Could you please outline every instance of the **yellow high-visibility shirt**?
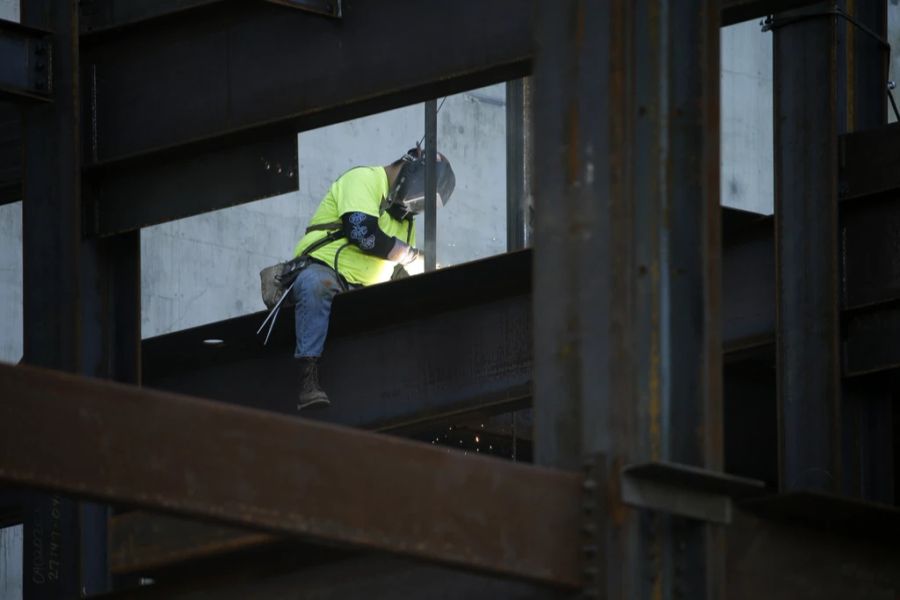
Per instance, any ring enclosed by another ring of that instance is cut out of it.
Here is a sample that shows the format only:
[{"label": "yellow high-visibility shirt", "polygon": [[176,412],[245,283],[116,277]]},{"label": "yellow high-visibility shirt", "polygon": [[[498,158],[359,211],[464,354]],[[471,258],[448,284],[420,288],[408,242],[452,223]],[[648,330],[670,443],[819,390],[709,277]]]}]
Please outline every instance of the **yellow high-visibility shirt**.
[{"label": "yellow high-visibility shirt", "polygon": [[[333,183],[310,221],[310,225],[338,222],[345,213],[360,212],[378,218],[380,228],[385,234],[396,237],[405,242],[409,233],[409,244],[415,246],[415,228],[411,221],[397,221],[386,212],[379,214],[382,201],[388,194],[388,178],[384,168],[380,167],[356,167],[343,174]],[[394,263],[361,251],[356,244],[348,244],[349,239],[342,237],[312,252],[311,256],[333,267],[338,254],[337,270],[352,284],[367,285],[388,281],[393,273]],[[296,244],[294,256],[299,256],[306,248],[327,235],[327,231],[310,231]]]}]

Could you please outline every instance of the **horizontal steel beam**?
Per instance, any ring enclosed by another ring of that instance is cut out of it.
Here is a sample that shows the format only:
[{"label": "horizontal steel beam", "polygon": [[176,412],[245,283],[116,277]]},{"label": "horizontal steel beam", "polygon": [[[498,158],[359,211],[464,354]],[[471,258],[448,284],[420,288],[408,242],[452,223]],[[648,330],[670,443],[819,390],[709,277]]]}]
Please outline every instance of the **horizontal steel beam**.
[{"label": "horizontal steel beam", "polygon": [[[531,249],[493,257],[428,274],[340,295],[335,300],[322,372],[324,385],[333,400],[332,406],[309,417],[366,428],[389,429],[418,422],[442,420],[469,412],[503,412],[529,404],[532,384]],[[150,387],[235,403],[252,402],[254,407],[290,413],[295,411],[296,372],[292,359],[293,315],[282,316],[267,348],[253,334],[264,315],[258,313],[145,340],[143,344],[143,383]],[[723,213],[725,229],[732,241],[724,249],[725,349],[731,353],[770,344],[774,324],[774,276],[771,220],[749,213],[727,209]],[[400,361],[384,348],[406,348]],[[358,381],[365,381],[369,391],[364,398],[358,394]],[[354,365],[355,377],[346,377],[346,365]],[[204,340],[223,340],[219,345],[204,344]]]},{"label": "horizontal steel beam", "polygon": [[[581,480],[580,476],[449,451],[425,444],[169,394],[26,367],[0,366],[0,386],[5,392],[0,414],[0,482],[149,508],[324,541],[372,549],[565,587],[579,586],[578,534]],[[35,440],[41,452],[23,452],[22,439]]]},{"label": "horizontal steel beam", "polygon": [[[795,520],[783,521],[758,517],[746,511],[737,510],[733,524],[726,530],[727,550],[725,557],[727,591],[724,597],[730,600],[754,600],[762,598],[800,600],[893,597],[900,588],[900,551],[895,541],[880,542],[860,531],[847,533],[835,531],[824,522],[821,528],[809,527]],[[798,504],[797,509],[809,511],[816,506]],[[835,512],[839,520],[847,519]]]},{"label": "horizontal steel beam", "polygon": [[279,554],[264,554],[244,557],[237,561],[223,560],[214,562],[210,569],[198,574],[193,572],[183,579],[170,583],[162,581],[150,586],[127,590],[105,597],[109,600],[133,599],[200,600],[243,600],[250,598],[285,600],[321,600],[355,598],[370,600],[402,598],[412,600],[451,600],[461,598],[480,600],[542,600],[571,597],[571,593],[527,582],[507,580],[479,573],[465,572],[390,556],[366,555],[343,557],[330,561],[319,560],[317,564],[272,568],[273,561],[283,560],[291,548],[283,548]]},{"label": "horizontal steel beam", "polygon": [[84,179],[85,233],[90,236],[104,236],[126,232],[251,201],[296,191],[298,187],[298,155],[297,136],[292,133],[283,133],[247,142],[238,142],[183,155],[179,153],[88,171]]},{"label": "horizontal steel beam", "polygon": [[763,17],[773,14],[812,5],[821,2],[821,0],[721,0],[722,12],[722,25],[725,26]]},{"label": "horizontal steel beam", "polygon": [[52,45],[48,33],[5,20],[0,19],[0,100],[49,102],[52,93],[53,79],[51,74],[52,58]]},{"label": "horizontal steel beam", "polygon": [[110,522],[110,545],[109,549],[110,571],[115,575],[135,574],[148,575],[157,570],[199,559],[206,559],[238,551],[257,548],[275,543],[285,537],[252,530],[140,511],[133,511],[114,516]]},{"label": "horizontal steel beam", "polygon": [[[122,29],[152,23],[157,20],[182,16],[182,13],[198,13],[198,9],[220,5],[232,0],[86,0],[80,3],[81,11],[80,23],[82,35],[107,34]],[[333,17],[340,16],[341,0],[266,0],[293,8]]]},{"label": "horizontal steel beam", "polygon": [[885,193],[895,193],[895,197],[900,197],[900,154],[897,150],[900,145],[900,122],[880,128],[845,134],[840,137],[839,152],[839,193],[843,200]]},{"label": "horizontal steel beam", "polygon": [[[337,296],[334,304],[328,342],[322,366],[323,384],[333,401],[330,407],[309,415],[313,418],[359,427],[387,429],[429,420],[438,420],[472,411],[501,412],[526,405],[531,393],[531,252],[525,250]],[[263,312],[150,339],[143,342],[143,381],[146,386],[293,414],[296,409],[296,366],[293,359],[293,316],[288,312],[279,321],[267,348],[253,335],[263,318]],[[400,357],[384,349],[403,348]],[[203,342],[212,339],[223,341],[215,346]],[[347,377],[348,364],[352,365],[354,377]],[[359,394],[362,381],[368,392]]]},{"label": "horizontal steel beam", "polygon": [[[466,0],[435,5],[407,0],[356,0],[340,22],[317,18],[265,2],[221,2],[204,9],[202,19],[168,19],[129,31],[128,35],[98,37],[82,44],[85,69],[96,74],[95,87],[85,92],[98,99],[95,136],[89,136],[89,164],[104,163],[206,141],[217,146],[223,137],[253,130],[296,132],[528,74],[532,52],[531,13],[515,0]],[[411,46],[407,37],[384,32],[414,31],[417,39],[428,40],[426,52]]]},{"label": "horizontal steel beam", "polygon": [[326,16],[337,17],[341,17],[342,0],[266,0],[269,2]]}]

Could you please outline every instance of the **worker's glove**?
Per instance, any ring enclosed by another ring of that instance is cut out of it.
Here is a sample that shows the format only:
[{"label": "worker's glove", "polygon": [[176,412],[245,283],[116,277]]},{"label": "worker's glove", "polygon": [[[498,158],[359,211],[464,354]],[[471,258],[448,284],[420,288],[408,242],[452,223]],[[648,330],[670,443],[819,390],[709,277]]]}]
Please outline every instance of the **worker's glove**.
[{"label": "worker's glove", "polygon": [[424,253],[420,250],[414,247],[410,246],[406,254],[401,261],[399,261],[401,265],[405,267],[412,265],[417,262],[424,262]]},{"label": "worker's glove", "polygon": [[397,264],[394,268],[391,278],[392,281],[408,278],[410,275],[406,270],[403,265]]}]

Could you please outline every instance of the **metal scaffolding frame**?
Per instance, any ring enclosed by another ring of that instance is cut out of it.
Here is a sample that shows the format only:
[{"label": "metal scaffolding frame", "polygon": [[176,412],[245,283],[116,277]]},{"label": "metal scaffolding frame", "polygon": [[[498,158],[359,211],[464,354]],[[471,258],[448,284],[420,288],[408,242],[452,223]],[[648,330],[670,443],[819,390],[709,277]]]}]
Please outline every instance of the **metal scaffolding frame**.
[{"label": "metal scaffolding frame", "polygon": [[[22,24],[0,26],[0,92],[8,103],[0,107],[0,203],[23,198],[25,366],[0,366],[0,515],[25,523],[26,598],[110,597],[209,598],[453,597],[774,598],[871,597],[900,591],[898,507],[900,412],[893,409],[899,364],[900,126],[885,126],[885,0],[612,0],[608,2],[353,0],[22,0]],[[437,97],[504,80],[507,84],[509,254],[337,296],[323,378],[336,403],[314,420],[285,415],[270,400],[291,394],[290,329],[282,322],[265,350],[251,336],[259,314],[140,340],[140,228],[298,189],[296,132],[424,100],[433,143]],[[775,36],[776,213],[773,220],[719,208],[719,28],[779,11],[768,23]],[[533,447],[535,466],[428,445],[433,431],[473,418],[490,425],[480,434]],[[371,395],[361,399],[334,365],[351,361],[365,369]],[[380,349],[394,343],[418,349],[394,370]],[[533,432],[489,424],[522,408]],[[430,46],[418,53],[393,29],[413,31]]]}]

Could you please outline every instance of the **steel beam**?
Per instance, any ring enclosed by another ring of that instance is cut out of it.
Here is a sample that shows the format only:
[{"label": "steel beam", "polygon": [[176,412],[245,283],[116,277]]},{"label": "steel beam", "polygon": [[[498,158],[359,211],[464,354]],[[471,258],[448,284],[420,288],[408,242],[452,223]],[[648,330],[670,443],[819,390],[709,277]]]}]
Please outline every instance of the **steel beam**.
[{"label": "steel beam", "polygon": [[[107,33],[119,29],[143,24],[161,18],[172,17],[184,12],[220,4],[227,0],[87,0],[82,3],[81,17],[83,34]],[[721,25],[726,26],[753,19],[764,17],[777,11],[801,7],[817,2],[819,0],[722,0]],[[266,0],[271,2],[330,16],[341,16],[341,0]]]},{"label": "steel beam", "polygon": [[[47,79],[52,81],[52,102],[22,108],[24,128],[23,249],[24,277],[24,361],[29,364],[137,383],[140,369],[140,294],[139,233],[86,243],[82,238],[80,48],[77,33],[77,1],[34,0],[23,6],[22,23],[52,30],[53,58],[47,62]],[[102,592],[108,588],[109,578],[106,561],[107,507],[75,502],[59,495],[35,495],[24,509],[26,545],[42,551],[26,552],[26,597],[55,598]]]},{"label": "steel beam", "polygon": [[23,149],[21,109],[12,103],[0,103],[0,205],[22,200],[22,167]]},{"label": "steel beam", "polygon": [[[83,35],[109,34],[118,30],[145,25],[156,20],[177,17],[185,13],[198,13],[198,10],[223,4],[229,0],[86,0],[81,3],[81,31]],[[327,16],[340,17],[341,0],[265,0],[274,3]]]},{"label": "steel beam", "polygon": [[188,154],[179,153],[107,167],[87,170],[85,174],[85,233],[90,236],[101,236],[136,231],[140,228],[298,190],[298,137],[293,133],[284,133],[247,142],[239,142]]},{"label": "steel beam", "polygon": [[[727,598],[734,600],[751,600],[762,598],[777,600],[808,600],[891,597],[900,589],[900,572],[895,566],[900,563],[900,555],[896,543],[879,541],[856,532],[838,532],[823,523],[816,529],[795,521],[783,521],[761,518],[745,511],[738,511],[733,525],[727,531]],[[808,512],[816,507],[798,502],[795,508]]]},{"label": "steel beam", "polygon": [[532,184],[534,152],[533,141],[533,124],[532,85],[530,77],[507,82],[506,87],[506,190],[507,251],[513,251],[531,246],[533,201]]},{"label": "steel beam", "polygon": [[433,99],[426,102],[424,106],[425,156],[424,190],[425,194],[424,221],[424,247],[425,251],[424,268],[427,273],[437,270],[437,179],[436,174],[437,136],[437,101]]},{"label": "steel beam", "polygon": [[[133,30],[127,36],[98,37],[85,50],[85,66],[97,73],[96,153],[87,153],[88,163],[104,163],[205,140],[219,144],[223,136],[260,128],[295,132],[526,74],[531,64],[531,13],[514,0],[467,1],[433,6],[407,0],[358,0],[337,27],[333,21],[316,18],[264,2],[217,4],[205,10],[203,19],[173,19]],[[429,40],[429,52],[411,52],[406,37],[385,35],[384,31],[415,31],[418,38]]]},{"label": "steel beam", "polygon": [[[323,383],[333,400],[332,406],[310,417],[336,423],[385,430],[428,421],[441,421],[470,412],[494,414],[530,404],[532,384],[531,250],[498,256],[420,276],[337,296],[333,309],[329,338],[323,362]],[[143,342],[143,382],[149,387],[295,414],[296,375],[291,357],[293,333],[291,318],[280,320],[266,348],[252,335],[265,315],[258,313],[148,339]],[[736,362],[766,351],[774,337],[774,276],[771,220],[726,209],[723,213],[732,240],[723,248],[725,268],[724,349]],[[364,399],[341,366],[353,363],[371,388]],[[384,355],[383,348],[401,345],[413,349],[400,364]],[[223,344],[204,344],[204,340],[222,340]]]},{"label": "steel beam", "polygon": [[533,600],[571,597],[571,593],[527,582],[511,581],[484,574],[460,571],[394,557],[372,555],[352,556],[320,564],[281,569],[272,568],[270,555],[248,557],[238,561],[220,561],[212,572],[192,575],[172,584],[163,583],[134,590],[125,590],[110,596],[110,600],[165,598],[175,600],[234,600],[252,598],[276,600],[320,600],[358,598],[372,600],[401,598],[415,600],[451,600],[461,598],[492,600]]},{"label": "steel beam", "polygon": [[804,489],[859,494],[864,474],[857,460],[858,448],[872,445],[874,454],[890,454],[890,436],[876,439],[855,436],[858,410],[879,412],[872,420],[890,421],[889,405],[875,397],[868,403],[850,383],[841,383],[840,323],[839,312],[841,271],[838,202],[839,133],[877,127],[885,121],[885,47],[836,12],[846,10],[852,19],[882,36],[886,26],[885,3],[878,0],[856,2],[823,3],[803,12],[778,14],[774,19],[775,101],[776,244],[778,299],[779,412],[782,487],[787,490]]},{"label": "steel beam", "polygon": [[[221,521],[232,524],[378,550],[565,587],[578,586],[580,578],[577,550],[580,476],[454,452],[425,444],[174,395],[66,375],[28,367],[0,366],[0,383],[6,398],[0,409],[0,481]],[[38,455],[19,452],[22,439],[51,440]]]},{"label": "steel beam", "polygon": [[722,14],[721,18],[723,26],[731,25],[741,22],[765,17],[774,13],[804,7],[815,4],[821,0],[721,0]]},{"label": "steel beam", "polygon": [[840,139],[839,153],[840,179],[840,199],[851,199],[885,193],[900,194],[900,157],[895,149],[900,145],[900,123],[893,124],[842,135]]},{"label": "steel beam", "polygon": [[0,19],[0,100],[26,101],[28,102],[39,101],[48,102],[51,98],[53,85],[52,68],[52,48],[49,33],[6,20]]},{"label": "steel beam", "polygon": [[845,43],[844,28],[835,17],[798,21],[774,30],[775,122],[775,193],[778,321],[777,326],[779,425],[781,468],[781,484],[784,490],[803,488],[834,492],[840,488],[840,384],[838,298],[837,145],[843,117],[838,107],[840,82],[837,76],[842,62],[837,45]]},{"label": "steel beam", "polygon": [[[323,384],[333,401],[331,406],[310,416],[355,427],[388,428],[477,410],[500,412],[524,405],[531,393],[530,252],[505,255],[340,295],[335,300],[322,369]],[[258,313],[144,341],[144,382],[148,386],[232,402],[252,403],[255,407],[295,414],[296,368],[289,349],[293,347],[293,322],[289,317],[280,321],[267,348],[252,336],[264,316]],[[384,348],[406,348],[405,359],[399,362]],[[364,397],[360,395],[358,381],[366,381],[369,391]],[[354,365],[356,377],[347,377],[346,365]],[[222,345],[203,344],[206,339],[221,339]]]},{"label": "steel beam", "polygon": [[[53,102],[30,104],[23,109],[24,152],[23,177],[23,329],[24,363],[77,372],[81,368],[80,289],[79,280],[80,266],[80,155],[78,41],[72,30],[77,21],[77,1],[30,1],[23,9],[22,22],[55,30],[52,40],[54,51],[50,77],[53,81]],[[25,547],[35,551],[24,551],[24,595],[30,599],[48,599],[80,596],[83,582],[90,590],[97,590],[80,565],[82,544],[91,545],[105,536],[105,529],[83,527],[79,504],[57,494],[30,493],[23,507]],[[19,446],[4,453],[23,455],[28,453],[19,436],[13,436]]]},{"label": "steel beam", "polygon": [[587,454],[599,454],[600,524],[592,539],[600,553],[587,563],[595,575],[589,587],[598,597],[724,597],[722,532],[699,522],[626,507],[620,497],[620,474],[626,464],[662,460],[718,470],[722,465],[719,158],[719,2],[620,1],[600,3],[541,3],[536,25],[538,54],[534,74],[535,94],[536,194],[534,309],[535,315],[535,449],[538,462],[576,470]]},{"label": "steel beam", "polygon": [[140,511],[134,511],[114,516],[110,524],[110,568],[113,574],[121,576],[127,574],[150,575],[161,569],[170,568],[179,564],[273,544],[286,538],[268,533]]}]

